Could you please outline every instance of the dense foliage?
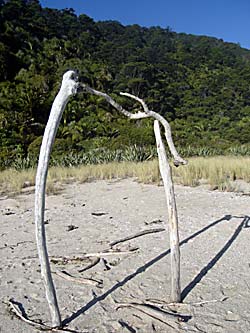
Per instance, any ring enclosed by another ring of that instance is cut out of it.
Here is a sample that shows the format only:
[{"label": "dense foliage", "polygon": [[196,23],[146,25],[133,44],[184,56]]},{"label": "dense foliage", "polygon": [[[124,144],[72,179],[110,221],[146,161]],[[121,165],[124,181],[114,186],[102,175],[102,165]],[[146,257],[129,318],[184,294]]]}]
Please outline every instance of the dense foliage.
[{"label": "dense foliage", "polygon": [[[204,146],[226,148],[250,142],[250,51],[243,49],[238,45],[224,42],[215,38],[174,33],[170,28],[163,29],[159,27],[145,28],[137,25],[125,26],[115,21],[96,22],[84,14],[77,16],[72,9],[57,10],[41,7],[38,0],[0,0],[0,164],[8,165],[15,156],[24,157],[37,155],[52,103],[61,81],[62,74],[68,69],[77,69],[81,80],[95,88],[109,93],[127,108],[136,109],[138,105],[118,95],[119,91],[127,91],[144,98],[150,108],[164,115],[171,123],[175,142],[181,146]],[[80,93],[77,97],[71,99],[64,113],[56,141],[54,153],[61,155],[65,152],[84,152],[101,147],[111,149],[120,149],[132,145],[154,145],[154,139],[151,120],[130,121],[113,110],[103,99]]]}]

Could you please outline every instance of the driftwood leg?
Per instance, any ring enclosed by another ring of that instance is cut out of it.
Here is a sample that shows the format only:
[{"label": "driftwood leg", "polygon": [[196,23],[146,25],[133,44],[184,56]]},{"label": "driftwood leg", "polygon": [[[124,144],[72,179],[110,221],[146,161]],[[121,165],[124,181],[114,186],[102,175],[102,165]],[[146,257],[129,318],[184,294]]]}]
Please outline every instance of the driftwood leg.
[{"label": "driftwood leg", "polygon": [[61,319],[55,290],[52,278],[48,255],[46,243],[46,239],[44,223],[45,197],[45,192],[48,168],[49,160],[52,147],[60,121],[63,112],[70,96],[76,92],[78,84],[75,80],[75,72],[69,71],[64,74],[60,90],[53,103],[49,119],[45,131],[41,147],[36,177],[35,200],[35,214],[36,236],[38,252],[41,268],[41,272],[46,292],[46,296],[49,306],[53,327],[61,327]]},{"label": "driftwood leg", "polygon": [[171,260],[172,282],[172,287],[171,294],[172,302],[181,302],[180,276],[180,255],[179,242],[178,225],[178,221],[174,190],[171,171],[171,168],[168,162],[164,145],[161,137],[160,128],[158,120],[154,120],[154,129],[156,140],[160,171],[164,185],[167,202],[169,221],[170,244],[171,252]]},{"label": "driftwood leg", "polygon": [[165,136],[171,153],[174,158],[174,165],[177,166],[187,164],[187,161],[182,158],[178,153],[173,142],[170,126],[166,119],[159,114],[149,109],[146,103],[140,98],[128,93],[120,93],[121,95],[129,97],[137,101],[142,105],[144,112],[132,113],[126,110],[120,105],[113,100],[110,96],[106,94],[89,87],[85,84],[81,84],[84,91],[102,97],[115,108],[124,115],[131,119],[140,119],[150,117],[155,119],[154,126],[160,170],[164,185],[166,196],[168,209],[170,237],[172,280],[172,301],[177,303],[181,301],[180,282],[180,255],[179,244],[178,225],[178,221],[173,184],[171,170],[166,154],[165,147],[161,137],[159,123],[160,122],[164,128],[165,132]]}]

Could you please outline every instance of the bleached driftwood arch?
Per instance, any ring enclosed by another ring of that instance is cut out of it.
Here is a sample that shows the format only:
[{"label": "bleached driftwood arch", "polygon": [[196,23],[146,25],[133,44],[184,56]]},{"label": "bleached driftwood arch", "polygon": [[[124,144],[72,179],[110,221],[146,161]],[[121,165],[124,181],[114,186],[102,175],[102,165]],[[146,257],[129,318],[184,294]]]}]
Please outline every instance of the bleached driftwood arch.
[{"label": "bleached driftwood arch", "polygon": [[170,236],[172,281],[171,297],[173,302],[181,302],[180,281],[180,257],[178,227],[178,220],[170,165],[167,158],[164,144],[161,137],[159,122],[163,125],[167,142],[171,153],[174,158],[174,163],[176,166],[188,163],[180,157],[174,145],[169,124],[163,117],[155,112],[150,110],[142,99],[127,93],[120,93],[123,95],[134,99],[141,103],[144,112],[132,113],[124,109],[109,96],[106,94],[98,91],[78,82],[76,73],[73,71],[68,71],[63,76],[61,87],[54,101],[44,135],[40,151],[36,177],[35,204],[35,214],[36,236],[38,252],[41,268],[41,273],[45,288],[46,294],[51,316],[52,327],[61,327],[62,323],[55,290],[51,273],[46,243],[46,239],[44,223],[45,197],[45,192],[49,160],[52,148],[61,117],[70,96],[76,94],[79,87],[88,93],[104,97],[109,103],[124,115],[132,119],[139,119],[151,117],[155,119],[154,124],[154,131],[156,139],[160,170],[164,185],[166,195],[168,211]]}]

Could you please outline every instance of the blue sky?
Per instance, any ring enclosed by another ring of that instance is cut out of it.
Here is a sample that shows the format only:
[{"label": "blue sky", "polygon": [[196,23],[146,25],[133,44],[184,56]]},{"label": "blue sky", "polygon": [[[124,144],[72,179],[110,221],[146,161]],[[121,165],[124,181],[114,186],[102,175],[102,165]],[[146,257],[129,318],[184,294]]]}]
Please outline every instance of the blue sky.
[{"label": "blue sky", "polygon": [[238,43],[243,47],[250,49],[250,0],[41,0],[40,2],[43,7],[58,8],[73,8],[77,14],[85,13],[96,21],[111,20],[115,20],[120,22],[125,25],[136,24],[147,27],[152,26],[170,27],[173,31],[182,32],[198,35],[204,35],[211,36],[223,39],[224,41]]}]

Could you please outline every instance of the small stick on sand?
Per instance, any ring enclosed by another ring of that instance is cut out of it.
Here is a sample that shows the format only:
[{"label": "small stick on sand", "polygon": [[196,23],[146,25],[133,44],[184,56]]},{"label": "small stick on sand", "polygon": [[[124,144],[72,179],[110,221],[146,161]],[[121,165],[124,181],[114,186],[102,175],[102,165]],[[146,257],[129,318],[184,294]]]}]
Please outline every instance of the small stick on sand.
[{"label": "small stick on sand", "polygon": [[93,258],[91,263],[85,267],[77,271],[80,273],[81,273],[88,270],[96,265],[100,262],[100,258],[98,256],[97,258]]},{"label": "small stick on sand", "polygon": [[[176,330],[178,330],[179,326],[174,320],[181,321],[179,322],[184,321],[185,316],[165,311],[152,306],[146,304],[134,303],[118,303],[117,306],[118,304],[117,310],[120,308],[126,307],[135,309],[163,323]],[[171,324],[167,321],[171,319]]]},{"label": "small stick on sand", "polygon": [[227,300],[229,298],[227,297],[223,297],[223,298],[216,300],[218,299],[204,301],[189,303],[185,303],[188,305],[194,306],[198,305],[202,305],[212,303],[223,302]]},{"label": "small stick on sand", "polygon": [[122,251],[118,249],[114,250],[112,249],[108,249],[108,250],[104,252],[90,253],[86,254],[82,257],[68,258],[70,257],[50,257],[50,261],[55,264],[66,264],[74,262],[79,262],[87,260],[85,259],[90,259],[94,256],[94,260],[86,267],[78,271],[82,272],[92,267],[98,263],[102,257],[106,256],[119,255],[130,254],[135,252],[139,250],[139,247],[134,247],[136,248],[132,248],[127,251]]},{"label": "small stick on sand", "polygon": [[99,260],[97,261],[101,260],[99,258],[95,258],[79,257],[72,257],[74,258],[66,257],[50,257],[50,261],[54,264],[58,264],[65,265],[71,263],[75,263],[85,261],[91,262],[90,263],[86,268],[93,265],[97,263],[96,261]]},{"label": "small stick on sand", "polygon": [[10,299],[7,304],[9,307],[11,312],[15,315],[21,320],[32,326],[33,326],[40,330],[45,331],[56,332],[77,333],[81,333],[81,332],[74,330],[65,328],[54,328],[49,326],[45,324],[36,322],[27,318],[26,314],[23,314],[22,312],[16,304],[16,302],[12,299]]},{"label": "small stick on sand", "polygon": [[135,252],[138,251],[139,248],[133,248],[127,251],[113,250],[111,249],[106,251],[108,252],[93,253],[85,254],[84,257],[97,257],[101,258],[107,256],[117,255],[130,254]]},{"label": "small stick on sand", "polygon": [[49,329],[53,330],[48,326],[44,324],[38,323],[27,318],[21,311],[17,306],[13,300],[11,298],[8,302],[8,305],[11,311],[12,312],[20,319],[27,323],[40,329]]},{"label": "small stick on sand", "polygon": [[112,247],[118,244],[126,241],[131,240],[135,238],[140,237],[147,234],[160,232],[165,231],[165,228],[158,228],[154,229],[149,229],[142,231],[130,236],[114,241],[109,244]]},{"label": "small stick on sand", "polygon": [[206,303],[211,303],[222,302],[228,299],[228,297],[224,297],[220,299],[208,300],[206,300],[198,302],[182,303],[177,303],[171,302],[169,303],[163,300],[151,299],[146,299],[146,302],[153,305],[162,305],[171,306],[175,305],[182,306],[199,305],[208,304]]},{"label": "small stick on sand", "polygon": [[78,278],[73,276],[67,272],[65,271],[55,271],[51,273],[53,273],[62,278],[69,281],[81,284],[87,284],[89,285],[101,287],[103,283],[102,281],[93,279],[85,278]]}]

